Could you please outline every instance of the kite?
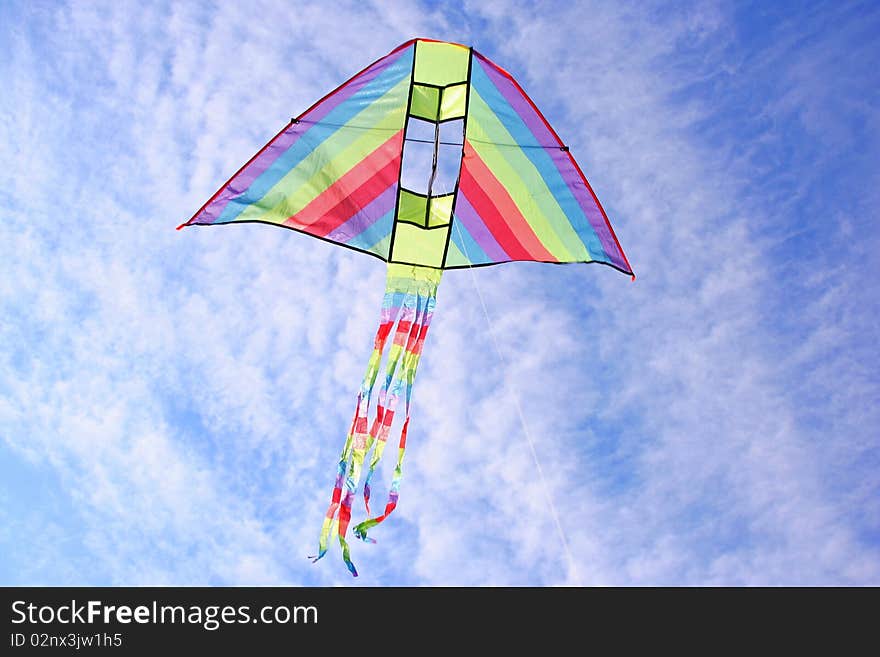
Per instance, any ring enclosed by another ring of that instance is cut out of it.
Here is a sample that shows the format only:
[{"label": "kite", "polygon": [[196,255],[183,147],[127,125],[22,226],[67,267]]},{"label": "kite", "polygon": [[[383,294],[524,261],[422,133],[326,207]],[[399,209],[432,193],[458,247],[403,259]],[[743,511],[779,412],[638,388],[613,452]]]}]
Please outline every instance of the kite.
[{"label": "kite", "polygon": [[[357,397],[354,416],[340,456],[331,499],[320,534],[317,560],[325,555],[332,540],[338,539],[347,568],[357,577],[346,538],[361,477],[366,519],[353,527],[355,537],[374,543],[368,533],[392,513],[398,502],[416,370],[435,307],[438,286],[444,270],[473,268],[514,261],[604,264],[634,277],[633,271],[596,196],[568,148],[512,76],[471,47],[421,38],[406,42],[355,75],[290,122],[227,181],[184,226],[265,223],[304,233],[387,261],[387,281],[374,348]],[[385,450],[401,398],[403,414],[392,481],[383,511],[373,516],[370,507],[372,478]]]}]

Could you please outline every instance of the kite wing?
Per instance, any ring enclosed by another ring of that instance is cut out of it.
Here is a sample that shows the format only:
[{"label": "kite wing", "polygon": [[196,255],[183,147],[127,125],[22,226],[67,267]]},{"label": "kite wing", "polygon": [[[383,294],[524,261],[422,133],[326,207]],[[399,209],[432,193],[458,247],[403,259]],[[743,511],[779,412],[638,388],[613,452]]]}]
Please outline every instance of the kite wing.
[{"label": "kite wing", "polygon": [[521,87],[508,73],[469,47],[417,38],[402,45],[349,80],[292,121],[232,177],[190,220],[181,226],[257,222],[282,226],[379,257],[387,262],[450,269],[517,261],[605,263],[627,274],[633,274],[602,207],[568,149]]}]

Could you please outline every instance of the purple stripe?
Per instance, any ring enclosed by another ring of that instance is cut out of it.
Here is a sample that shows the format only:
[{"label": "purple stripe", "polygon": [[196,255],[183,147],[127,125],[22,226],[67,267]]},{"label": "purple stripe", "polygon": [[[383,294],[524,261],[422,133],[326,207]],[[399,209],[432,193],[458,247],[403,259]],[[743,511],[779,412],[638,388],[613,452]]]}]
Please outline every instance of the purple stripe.
[{"label": "purple stripe", "polygon": [[493,262],[503,262],[511,259],[488,229],[479,214],[473,207],[460,188],[455,207],[455,219],[460,220],[474,240]]},{"label": "purple stripe", "polygon": [[358,211],[346,221],[329,233],[326,237],[332,241],[347,243],[356,238],[362,233],[373,225],[393,208],[396,202],[397,192],[397,183],[395,179],[389,187],[366,206]]},{"label": "purple stripe", "polygon": [[604,251],[610,260],[624,269],[628,269],[623,257],[608,230],[604,216],[584,184],[580,175],[573,165],[568,154],[558,149],[558,142],[543,120],[534,110],[529,102],[510,80],[498,70],[497,66],[481,55],[474,53],[479,60],[485,73],[519,116],[535,137],[538,144],[548,147],[547,151],[560,173],[563,180],[571,190],[581,209],[599,239]]},{"label": "purple stripe", "polygon": [[307,133],[313,123],[317,122],[368,84],[400,58],[410,48],[404,48],[400,52],[389,54],[352,79],[300,117],[300,122],[290,124],[285,130],[275,137],[273,141],[225,185],[221,193],[207,204],[195,221],[214,220],[221,215],[229,201],[243,194],[257,178],[270,168],[273,162],[295,144],[300,137]]},{"label": "purple stripe", "polygon": [[[415,300],[415,295],[407,293],[401,312],[399,321],[405,322],[414,323],[416,316],[417,308],[411,303],[414,298]],[[401,337],[402,343],[396,343],[401,347],[405,348],[408,340],[408,333],[404,333]],[[406,303],[408,300],[410,303]]]},{"label": "purple stripe", "polygon": [[603,214],[593,199],[592,195],[583,183],[580,175],[572,164],[568,154],[555,147],[549,150],[550,156],[560,173],[564,181],[572,191],[572,195],[578,203],[581,209],[599,240],[606,255],[610,261],[626,270],[629,268],[609,231]]}]

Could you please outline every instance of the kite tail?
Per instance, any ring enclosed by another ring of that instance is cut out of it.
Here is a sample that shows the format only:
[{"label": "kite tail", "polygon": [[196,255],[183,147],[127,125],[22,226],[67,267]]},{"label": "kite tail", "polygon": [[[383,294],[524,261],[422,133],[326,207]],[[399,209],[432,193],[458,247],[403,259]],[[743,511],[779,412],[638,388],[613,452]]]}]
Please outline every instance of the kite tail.
[{"label": "kite tail", "polygon": [[410,313],[405,313],[400,322],[389,357],[385,381],[380,394],[379,408],[374,423],[372,433],[376,438],[376,446],[364,484],[364,498],[367,515],[371,515],[369,504],[371,490],[369,484],[375,470],[383,454],[393,421],[396,407],[401,394],[405,389],[406,399],[406,416],[408,420],[412,385],[418,360],[417,345],[422,344],[432,314],[435,301],[433,297],[417,294],[414,300],[414,313],[411,321],[406,320]]},{"label": "kite tail", "polygon": [[[364,520],[354,528],[355,535],[368,542],[375,542],[373,538],[368,538],[367,531],[385,520],[396,508],[402,476],[402,467],[410,418],[412,391],[421,354],[436,302],[436,296],[426,297],[420,323],[414,324],[409,337],[400,382],[405,388],[405,417],[399,440],[397,459],[386,505],[382,515]],[[368,476],[368,481],[381,457],[381,452],[377,449]],[[365,501],[369,499],[369,491],[365,484]],[[367,503],[367,515],[371,514]],[[390,422],[386,425],[390,430]],[[388,432],[386,428],[385,440]]]},{"label": "kite tail", "polygon": [[[381,517],[368,519],[355,527],[355,535],[367,541],[366,530],[383,521],[396,506],[399,493],[403,455],[409,422],[412,390],[419,359],[436,302],[436,292],[442,272],[436,269],[411,265],[389,264],[380,325],[374,343],[374,349],[358,396],[354,418],[339,459],[333,492],[320,534],[318,555],[312,558],[315,562],[327,553],[329,541],[338,536],[344,562],[354,577],[358,573],[350,558],[350,548],[345,538],[351,519],[352,506],[367,454],[375,446],[364,482],[364,501],[369,517],[370,482],[383,454],[394,418],[395,409],[401,394],[405,395],[406,413],[398,449],[398,457],[386,507]],[[394,336],[386,358],[385,374],[376,404],[376,414],[372,424],[368,422],[370,402],[385,348],[393,329]]]},{"label": "kite tail", "polygon": [[399,315],[400,305],[393,302],[393,295],[386,292],[382,307],[379,327],[374,342],[374,347],[357,399],[355,414],[338,462],[337,473],[329,507],[325,515],[319,541],[319,550],[317,556],[310,557],[316,562],[326,554],[330,537],[338,532],[339,523],[336,515],[339,509],[343,484],[346,482],[346,474],[352,454],[352,449],[356,436],[365,434],[371,395],[379,371],[383,353],[387,339]]}]

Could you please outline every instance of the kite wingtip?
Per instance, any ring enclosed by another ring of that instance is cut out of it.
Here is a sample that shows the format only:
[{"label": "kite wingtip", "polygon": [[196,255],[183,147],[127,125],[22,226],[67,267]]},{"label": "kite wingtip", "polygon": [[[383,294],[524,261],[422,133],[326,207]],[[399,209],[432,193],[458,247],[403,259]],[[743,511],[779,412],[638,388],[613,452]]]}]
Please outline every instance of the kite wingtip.
[{"label": "kite wingtip", "polygon": [[636,278],[636,276],[633,272],[631,275],[631,282],[635,282]]},{"label": "kite wingtip", "polygon": [[189,224],[188,220],[187,222],[185,222],[176,227],[176,230],[181,230],[181,229]]}]

